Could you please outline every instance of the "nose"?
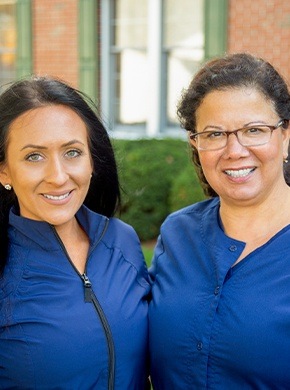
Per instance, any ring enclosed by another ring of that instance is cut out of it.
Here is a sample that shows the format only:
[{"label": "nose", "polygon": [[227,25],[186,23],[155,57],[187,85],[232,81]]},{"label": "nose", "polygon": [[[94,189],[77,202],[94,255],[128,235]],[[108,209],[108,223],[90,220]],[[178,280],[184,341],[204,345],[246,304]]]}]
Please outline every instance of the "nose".
[{"label": "nose", "polygon": [[229,158],[236,159],[238,158],[248,156],[249,152],[248,148],[240,144],[239,140],[238,139],[237,134],[233,133],[228,135],[227,144],[224,151],[224,158]]},{"label": "nose", "polygon": [[63,185],[67,180],[68,178],[68,174],[65,169],[65,166],[62,161],[58,158],[53,158],[48,162],[45,180],[49,183],[59,186]]}]

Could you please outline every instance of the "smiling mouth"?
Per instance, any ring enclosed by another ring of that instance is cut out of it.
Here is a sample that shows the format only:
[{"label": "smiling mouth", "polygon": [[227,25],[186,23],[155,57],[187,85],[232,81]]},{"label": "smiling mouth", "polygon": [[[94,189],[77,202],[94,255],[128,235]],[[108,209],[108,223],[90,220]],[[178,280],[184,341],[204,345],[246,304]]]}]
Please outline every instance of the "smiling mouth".
[{"label": "smiling mouth", "polygon": [[232,170],[226,170],[225,173],[229,176],[235,178],[245,177],[246,176],[251,172],[255,170],[255,168],[247,168],[249,169]]},{"label": "smiling mouth", "polygon": [[67,193],[59,196],[50,195],[46,194],[43,194],[44,197],[51,200],[61,200],[65,199],[70,195],[71,191]]}]

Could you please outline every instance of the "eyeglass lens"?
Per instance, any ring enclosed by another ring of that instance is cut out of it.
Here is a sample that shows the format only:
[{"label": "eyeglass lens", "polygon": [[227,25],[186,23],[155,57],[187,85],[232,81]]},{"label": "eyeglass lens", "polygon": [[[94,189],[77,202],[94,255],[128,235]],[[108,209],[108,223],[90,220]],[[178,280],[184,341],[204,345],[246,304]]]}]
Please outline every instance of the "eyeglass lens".
[{"label": "eyeglass lens", "polygon": [[226,146],[229,135],[235,135],[238,139],[239,143],[244,146],[256,146],[265,144],[269,141],[271,137],[272,129],[267,126],[260,125],[255,127],[240,129],[235,131],[229,132],[225,132],[214,130],[210,130],[200,133],[196,134],[197,145],[199,149],[208,150],[220,149]]}]

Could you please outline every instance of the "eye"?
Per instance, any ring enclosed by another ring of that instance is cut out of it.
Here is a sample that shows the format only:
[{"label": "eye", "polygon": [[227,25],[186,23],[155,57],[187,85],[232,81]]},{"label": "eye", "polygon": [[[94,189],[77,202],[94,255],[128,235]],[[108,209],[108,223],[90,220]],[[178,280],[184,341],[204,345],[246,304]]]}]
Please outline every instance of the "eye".
[{"label": "eye", "polygon": [[71,149],[73,150],[68,150],[70,151],[66,152],[66,156],[69,158],[73,158],[78,157],[81,155],[82,155],[82,151],[81,151],[77,149]]},{"label": "eye", "polygon": [[266,133],[268,130],[268,128],[266,127],[260,126],[257,126],[253,127],[244,129],[243,133],[248,136],[252,136],[259,135]]},{"label": "eye", "polygon": [[219,131],[208,131],[203,133],[204,134],[204,138],[212,139],[216,139],[224,137],[226,135],[223,132]]},{"label": "eye", "polygon": [[35,162],[41,161],[43,160],[43,156],[38,153],[33,153],[29,154],[25,159],[28,161]]}]

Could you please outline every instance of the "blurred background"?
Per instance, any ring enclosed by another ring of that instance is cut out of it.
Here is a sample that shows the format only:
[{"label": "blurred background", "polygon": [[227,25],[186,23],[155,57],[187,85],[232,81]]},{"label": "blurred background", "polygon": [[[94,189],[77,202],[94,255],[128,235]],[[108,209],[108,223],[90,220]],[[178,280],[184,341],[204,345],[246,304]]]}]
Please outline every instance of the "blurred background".
[{"label": "blurred background", "polygon": [[273,63],[289,81],[290,75],[290,0],[90,0],[0,0],[0,84],[31,73],[54,75],[64,79],[87,93],[99,102],[112,131],[122,137],[162,136],[178,134],[178,124],[176,118],[176,100],[202,62],[212,57],[229,52],[247,51],[263,57]]},{"label": "blurred background", "polygon": [[228,53],[246,51],[267,59],[279,70],[286,80],[290,81],[290,0],[96,0],[0,0],[0,91],[9,82],[30,74],[46,74],[56,76],[85,92],[94,99],[100,108],[101,115],[114,141],[124,192],[124,199],[121,217],[135,227],[142,240],[155,239],[162,221],[168,213],[178,208],[201,199],[203,195],[190,164],[190,159],[184,133],[179,127],[176,115],[176,104],[182,91],[203,62],[211,58]]}]

